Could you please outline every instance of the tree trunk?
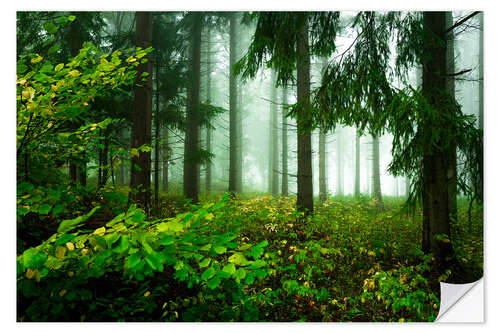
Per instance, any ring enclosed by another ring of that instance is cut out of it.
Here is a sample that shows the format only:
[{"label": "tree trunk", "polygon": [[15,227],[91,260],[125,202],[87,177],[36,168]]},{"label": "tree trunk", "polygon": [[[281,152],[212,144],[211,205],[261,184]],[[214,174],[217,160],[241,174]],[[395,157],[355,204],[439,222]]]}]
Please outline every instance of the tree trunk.
[{"label": "tree trunk", "polygon": [[282,89],[282,183],[281,181],[282,188],[282,192],[281,190],[283,196],[288,196],[288,135],[287,120],[286,113],[287,115],[286,104],[288,103],[287,99],[287,95],[288,91],[286,85]]},{"label": "tree trunk", "polygon": [[[448,179],[448,198],[450,214],[450,218],[455,222],[457,219],[457,155],[456,151],[457,149],[456,144],[454,141],[450,147],[449,163],[447,175]],[[455,73],[455,63],[454,40],[455,39],[453,30],[448,33],[446,48],[446,58],[447,74],[451,74]],[[446,88],[447,92],[454,101],[455,99],[455,81],[454,76],[448,75],[446,78]],[[453,24],[453,13],[449,10],[446,14],[446,27],[451,27]]]},{"label": "tree trunk", "polygon": [[169,145],[168,141],[169,135],[167,126],[164,127],[164,131],[163,138],[164,142],[162,146],[162,188],[164,192],[168,191],[168,181],[169,163],[168,163],[170,156]]},{"label": "tree trunk", "polygon": [[319,132],[319,189],[319,198],[320,202],[326,201],[327,197],[326,173],[326,133],[320,129]]},{"label": "tree trunk", "polygon": [[[211,26],[207,24],[207,43],[206,60],[207,64],[206,87],[206,104],[209,105],[211,104],[211,67],[212,63],[211,56]],[[211,193],[212,173],[212,161],[207,161],[205,172],[206,172],[205,179],[205,188],[207,193]],[[212,130],[209,125],[206,129],[206,138],[205,143],[207,152],[211,153],[212,148],[211,145],[212,145],[211,140]]]},{"label": "tree trunk", "polygon": [[[423,212],[424,234],[424,240],[423,248],[424,252],[430,251],[434,254],[441,272],[448,266],[450,261],[453,257],[453,249],[449,240],[450,234],[450,213],[448,197],[448,181],[447,177],[450,148],[437,149],[433,147],[424,153],[423,160]],[[423,12],[424,28],[432,34],[434,40],[425,40],[425,46],[430,57],[423,63],[423,94],[430,106],[438,112],[446,112],[446,105],[442,105],[445,100],[446,82],[444,74],[446,73],[446,44],[445,31],[446,23],[445,12]],[[425,137],[430,136],[437,126],[451,126],[452,124],[439,123],[426,121],[420,129]],[[434,38],[438,38],[443,43],[437,43]],[[439,236],[443,235],[449,241],[445,241]],[[438,148],[442,144],[438,142]]]},{"label": "tree trunk", "polygon": [[236,192],[242,192],[243,188],[243,127],[243,113],[242,88],[242,84],[241,80],[237,86],[237,120],[237,155],[236,162],[237,166],[236,168],[237,172],[236,181]]},{"label": "tree trunk", "polygon": [[297,118],[297,143],[298,149],[297,202],[297,208],[307,214],[313,214],[313,198],[312,165],[311,132],[309,125],[310,101],[310,60],[308,30],[309,25],[308,20],[307,13],[304,13],[304,22],[298,27],[297,40],[297,100],[301,106],[298,111]]},{"label": "tree trunk", "polygon": [[279,161],[278,134],[278,130],[277,125],[278,121],[277,98],[277,88],[275,87],[276,79],[276,74],[273,70],[271,77],[270,110],[270,120],[271,118],[270,127],[270,139],[271,163],[270,167],[271,179],[271,194],[276,197],[279,193],[279,178],[278,171],[279,167],[278,165]]},{"label": "tree trunk", "polygon": [[355,151],[356,149],[355,155],[356,153],[355,162],[355,179],[354,194],[355,198],[360,196],[360,137],[356,130],[356,134]]},{"label": "tree trunk", "polygon": [[198,203],[199,179],[198,165],[200,164],[199,139],[200,117],[199,113],[200,99],[200,69],[201,47],[202,12],[192,12],[189,65],[188,75],[189,79],[187,93],[186,120],[186,127],[184,153],[184,159],[183,188],[185,197],[191,199],[193,203]]},{"label": "tree trunk", "polygon": [[382,196],[380,178],[380,173],[379,150],[379,140],[378,136],[374,136],[373,139],[372,143],[373,161],[373,170],[372,174],[373,180],[373,197],[377,200],[379,204],[382,204]]},{"label": "tree trunk", "polygon": [[[79,21],[82,18],[79,18],[70,24],[70,53],[73,58],[78,55],[81,44],[81,37],[79,29],[80,25]],[[70,180],[72,184],[76,184],[79,171],[78,169],[78,165],[75,155],[69,160],[69,172]],[[78,123],[72,121],[71,125],[71,129],[78,129]],[[72,16],[73,15],[81,16],[76,12],[72,12]]]},{"label": "tree trunk", "polygon": [[337,195],[339,196],[343,196],[343,154],[342,149],[343,145],[342,138],[342,129],[339,125],[337,128],[336,135],[337,141],[336,139],[337,147],[337,157],[336,155],[337,161]]},{"label": "tree trunk", "polygon": [[[131,148],[137,148],[145,144],[151,146],[151,129],[152,107],[152,71],[151,56],[147,55],[148,61],[138,66],[136,82],[134,86],[134,107]],[[150,207],[150,190],[151,182],[150,178],[151,160],[151,151],[140,151],[137,156],[132,156],[132,160],[130,180],[131,191],[130,196],[131,200],[136,202],[142,206],[149,215]],[[136,30],[137,46],[145,48],[152,46],[152,12],[136,12]],[[140,82],[143,72],[147,72],[146,82]],[[139,87],[138,83],[142,84]]]},{"label": "tree trunk", "polygon": [[231,71],[236,61],[236,17],[236,13],[231,11],[230,18],[230,45],[229,88],[229,144],[230,148],[229,155],[229,185],[228,192],[236,192],[237,174],[237,151],[240,147],[237,147],[237,114],[238,110],[236,109],[237,105],[237,85],[236,78]]},{"label": "tree trunk", "polygon": [[160,115],[160,88],[159,84],[160,80],[159,73],[159,61],[157,56],[156,67],[156,89],[155,94],[156,92],[155,125],[155,149],[154,172],[154,207],[157,212],[159,208],[159,152],[160,146],[159,148],[160,132],[160,123],[159,119]]}]

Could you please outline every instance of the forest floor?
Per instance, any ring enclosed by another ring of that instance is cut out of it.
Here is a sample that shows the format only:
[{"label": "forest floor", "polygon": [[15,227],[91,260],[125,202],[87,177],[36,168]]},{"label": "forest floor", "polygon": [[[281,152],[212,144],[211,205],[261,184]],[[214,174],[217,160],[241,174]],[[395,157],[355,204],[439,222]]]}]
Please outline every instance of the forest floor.
[{"label": "forest floor", "polygon": [[[115,216],[108,211],[97,214],[87,221],[86,230],[81,228],[77,233],[54,236],[37,248],[38,253],[46,253],[46,263],[53,259],[63,262],[58,268],[50,267],[43,277],[37,277],[43,268],[29,270],[26,257],[17,259],[25,264],[18,273],[18,320],[32,321],[334,321],[433,321],[439,312],[439,281],[473,282],[483,275],[483,232],[482,207],[473,206],[469,223],[468,203],[459,199],[459,217],[452,227],[452,242],[460,267],[455,267],[440,275],[434,271],[434,259],[420,250],[421,236],[421,212],[409,216],[402,210],[404,199],[384,197],[383,206],[369,198],[335,197],[316,205],[314,215],[306,218],[295,210],[295,198],[248,195],[238,199],[227,199],[216,206],[222,196],[203,197],[200,206],[188,207],[182,199],[170,196],[161,196],[161,217],[142,229],[139,243],[152,231],[152,226],[173,225],[178,221],[185,226],[201,221],[214,230],[200,229],[191,235],[186,229],[166,236],[160,232],[157,241],[149,241],[151,251],[144,244],[145,267],[134,271],[130,263],[136,251],[126,248],[128,257],[120,257],[126,232],[130,232],[132,227],[115,235],[109,221]],[[173,262],[168,261],[167,247],[175,245],[176,250],[196,244],[197,237],[205,233],[216,252],[212,257],[203,255],[207,248],[201,240],[195,254],[182,257],[178,251]],[[223,230],[222,236],[229,235],[223,246],[214,246],[222,241],[209,235],[217,230]],[[91,258],[81,265],[83,255],[72,257],[74,245]],[[161,250],[161,265],[155,262],[152,255]],[[62,276],[71,276],[70,282],[55,281]],[[145,219],[143,214],[132,215],[133,220]],[[79,247],[77,237],[85,237]],[[135,244],[129,233],[130,244]],[[47,289],[45,295],[39,287]]]}]

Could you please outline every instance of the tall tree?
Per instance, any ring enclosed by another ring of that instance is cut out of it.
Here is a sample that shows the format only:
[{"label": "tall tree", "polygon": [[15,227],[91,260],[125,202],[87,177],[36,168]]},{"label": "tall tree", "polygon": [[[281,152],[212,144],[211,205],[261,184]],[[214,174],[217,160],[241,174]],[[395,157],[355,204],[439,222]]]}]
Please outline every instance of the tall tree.
[{"label": "tall tree", "polygon": [[[453,249],[450,241],[443,241],[450,238],[450,222],[449,218],[450,210],[448,196],[448,163],[451,154],[450,148],[445,145],[442,138],[438,137],[438,149],[434,149],[424,152],[423,159],[423,215],[423,252],[432,252],[441,268],[448,266],[450,260],[453,256]],[[422,92],[428,103],[437,113],[441,113],[443,117],[436,121],[432,121],[428,119],[421,124],[419,129],[424,137],[429,137],[434,133],[438,133],[444,129],[450,129],[451,124],[445,122],[445,113],[449,112],[449,100],[446,95],[446,48],[447,40],[445,32],[446,26],[446,12],[423,12],[424,34],[424,45],[430,57],[423,59],[423,79]]]},{"label": "tall tree", "polygon": [[236,77],[233,73],[233,68],[236,61],[237,53],[237,39],[238,37],[236,31],[236,12],[231,12],[229,17],[230,25],[229,30],[230,44],[229,57],[230,55],[229,78],[229,147],[230,145],[229,154],[229,186],[228,190],[231,192],[236,192],[238,171],[237,168],[237,151],[240,147],[237,146],[238,131],[237,124],[237,119],[239,110],[237,110],[237,86]]},{"label": "tall tree", "polygon": [[[159,207],[159,166],[160,144],[160,71],[159,56],[155,56],[155,80],[156,84],[155,95],[155,131],[154,150],[155,154],[154,161],[154,209],[158,211]],[[155,52],[158,54],[159,51]]]},{"label": "tall tree", "polygon": [[335,193],[339,196],[343,196],[343,180],[344,182],[343,175],[343,151],[342,132],[342,128],[339,126],[336,130],[336,149],[337,155],[336,153],[337,165],[337,193]]},{"label": "tall tree", "polygon": [[382,203],[382,196],[380,178],[380,168],[379,145],[379,137],[374,135],[372,142],[372,163],[373,169],[372,173],[373,191],[373,197],[380,203]]},{"label": "tall tree", "polygon": [[298,158],[297,191],[297,205],[299,209],[304,210],[307,214],[313,212],[313,197],[312,164],[311,130],[305,126],[309,121],[310,95],[310,61],[309,38],[308,32],[309,26],[309,20],[308,13],[304,13],[298,25],[297,38],[297,100],[299,107],[297,113],[297,123],[299,127],[297,133]]},{"label": "tall tree", "polygon": [[360,196],[360,136],[356,129],[355,137],[356,135],[355,148],[355,175],[354,180],[355,178],[354,187],[354,194],[355,198]]},{"label": "tall tree", "polygon": [[186,126],[184,152],[183,181],[183,189],[185,197],[191,199],[193,203],[198,203],[199,185],[199,171],[198,166],[200,163],[199,138],[200,120],[200,71],[201,49],[201,34],[203,23],[203,14],[200,12],[193,12],[189,14],[190,34],[189,59],[188,80],[186,110]]},{"label": "tall tree", "polygon": [[282,119],[281,123],[282,129],[282,173],[281,186],[282,184],[281,194],[284,196],[288,196],[288,136],[287,113],[287,105],[288,101],[287,97],[288,91],[286,85],[282,87],[282,96],[281,100],[282,106]]},{"label": "tall tree", "polygon": [[[211,54],[212,50],[211,45],[211,24],[207,24],[206,61],[206,104],[209,105],[211,104],[211,88],[212,90],[211,81],[212,59]],[[207,161],[205,172],[205,189],[207,193],[211,193],[212,179],[212,165],[211,161]],[[211,154],[212,148],[212,131],[210,121],[206,129],[206,134],[205,143],[207,152]]]},{"label": "tall tree", "polygon": [[319,143],[318,141],[319,149],[318,147],[319,155],[319,198],[320,202],[324,202],[327,198],[326,170],[326,132],[320,129],[319,134]]},{"label": "tall tree", "polygon": [[276,76],[274,71],[272,71],[271,79],[270,94],[270,167],[269,171],[270,175],[270,191],[273,196],[277,196],[279,193],[279,182],[278,171],[279,167],[278,165],[279,161],[278,136],[278,127],[277,125],[278,121],[277,98],[277,89],[274,85],[276,81]]},{"label": "tall tree", "polygon": [[[143,145],[151,145],[152,96],[152,70],[151,55],[146,55],[148,61],[139,65],[137,68],[138,72],[136,82],[134,86],[134,107],[131,148],[136,150]],[[132,159],[130,183],[131,191],[130,195],[132,200],[137,202],[144,207],[149,213],[151,184],[150,176],[151,162],[151,152],[147,149],[137,151],[137,154],[132,154]],[[136,40],[137,46],[145,49],[152,46],[152,12],[136,12]],[[139,81],[145,77],[145,82]],[[149,73],[144,76],[143,73]]]},{"label": "tall tree", "polygon": [[[456,221],[457,217],[457,147],[456,142],[450,142],[450,154],[448,164],[448,170],[447,174],[448,180],[448,198],[450,214],[450,218]],[[455,72],[455,63],[454,40],[455,38],[453,29],[446,35],[446,64],[447,68],[446,77],[446,90],[452,100],[455,101],[455,76],[453,75]],[[446,14],[446,27],[450,27],[453,26],[453,12],[449,11]]]}]

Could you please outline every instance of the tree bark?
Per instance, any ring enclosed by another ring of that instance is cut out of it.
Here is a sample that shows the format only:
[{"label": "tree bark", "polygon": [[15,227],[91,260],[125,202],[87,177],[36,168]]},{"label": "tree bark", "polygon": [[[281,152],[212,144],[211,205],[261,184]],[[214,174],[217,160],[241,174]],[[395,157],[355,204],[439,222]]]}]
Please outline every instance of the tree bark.
[{"label": "tree bark", "polygon": [[377,200],[379,204],[382,204],[382,196],[380,178],[380,172],[379,149],[379,140],[378,136],[374,136],[372,141],[373,163],[373,170],[372,174],[373,180],[373,197]]},{"label": "tree bark", "polygon": [[[450,147],[441,147],[442,143],[438,141],[438,149],[432,147],[423,154],[423,217],[424,227],[423,248],[424,252],[432,252],[436,258],[439,269],[443,271],[447,267],[454,256],[450,240],[450,213],[448,195],[448,180],[447,176],[450,151]],[[446,82],[445,78],[446,68],[446,40],[445,36],[446,18],[445,12],[424,12],[423,16],[425,29],[442,42],[437,44],[435,40],[424,40],[426,49],[430,57],[424,60],[423,69],[423,94],[430,106],[438,112],[447,112],[443,101],[446,101]],[[452,124],[426,121],[420,125],[423,135],[427,137],[440,126],[452,126]],[[445,241],[439,236],[443,235],[449,241]]]},{"label": "tree bark", "polygon": [[168,127],[166,126],[164,127],[164,131],[163,138],[164,142],[162,146],[162,188],[164,192],[168,191],[168,180],[169,164],[168,162],[170,157],[170,153],[168,140],[169,138]]},{"label": "tree bark", "polygon": [[[457,147],[455,142],[452,142],[450,147],[449,162],[447,175],[448,183],[448,198],[450,214],[450,218],[455,222],[457,219],[457,152],[456,154]],[[446,53],[446,58],[447,74],[451,74],[455,73],[455,63],[454,40],[455,39],[453,30],[447,34]],[[446,90],[454,102],[455,98],[455,76],[447,75],[446,78]],[[453,13],[449,10],[446,14],[446,26],[448,27],[453,26]]]},{"label": "tree bark", "polygon": [[230,149],[229,164],[229,185],[228,192],[236,192],[237,182],[237,151],[240,147],[237,147],[237,114],[238,110],[236,109],[237,105],[237,85],[236,78],[231,71],[236,61],[236,12],[231,12],[230,17],[230,55],[229,78],[229,142]]},{"label": "tree bark", "polygon": [[199,181],[198,165],[200,164],[199,139],[200,117],[199,113],[200,101],[200,69],[201,47],[202,13],[198,12],[192,12],[189,65],[188,75],[189,79],[187,93],[186,122],[185,144],[184,148],[183,187],[185,197],[191,199],[193,203],[198,203]]},{"label": "tree bark", "polygon": [[288,196],[288,190],[289,192],[288,185],[288,135],[287,120],[286,113],[287,115],[286,104],[288,103],[287,98],[288,91],[286,85],[282,89],[282,178],[281,183],[282,187],[281,191],[283,196]]},{"label": "tree bark", "polygon": [[276,74],[273,70],[271,77],[270,106],[270,146],[271,162],[270,166],[271,182],[271,194],[276,197],[279,193],[279,178],[278,171],[279,167],[278,165],[279,161],[278,134],[278,130],[277,125],[278,121],[277,98],[277,88],[275,87],[276,79]]},{"label": "tree bark", "polygon": [[[134,86],[134,107],[131,148],[137,148],[145,144],[151,146],[151,129],[152,107],[152,71],[151,56],[147,55],[148,62],[138,65],[137,70],[136,84]],[[151,160],[151,151],[140,151],[138,156],[132,156],[130,183],[131,190],[130,197],[132,201],[136,202],[144,208],[149,215],[150,203],[151,182],[150,178]],[[136,12],[136,30],[137,46],[144,48],[152,46],[152,12]],[[140,82],[143,72],[147,72],[146,82]],[[142,84],[139,87],[138,83]]]},{"label": "tree bark", "polygon": [[355,151],[356,149],[355,155],[356,153],[355,162],[355,179],[354,194],[355,198],[360,196],[360,137],[356,130],[356,134]]},{"label": "tree bark", "polygon": [[337,156],[336,155],[337,161],[337,195],[339,196],[343,196],[343,153],[342,149],[343,145],[342,138],[342,130],[340,126],[338,126],[336,130]]},{"label": "tree bark", "polygon": [[159,147],[160,133],[160,123],[159,119],[160,115],[160,88],[159,81],[160,83],[159,70],[159,61],[157,56],[156,65],[156,78],[156,88],[155,93],[156,97],[155,120],[155,146],[154,169],[154,207],[157,212],[159,208],[159,153],[160,145]]},{"label": "tree bark", "polygon": [[307,13],[304,13],[304,20],[298,28],[297,43],[297,98],[298,102],[301,106],[298,111],[297,118],[298,131],[297,132],[298,159],[297,198],[297,206],[299,210],[304,211],[306,215],[313,213],[313,198],[312,165],[311,132],[309,125],[310,91],[310,60],[308,28],[309,25],[308,20]]},{"label": "tree bark", "polygon": [[[206,87],[206,104],[209,105],[211,104],[211,67],[212,63],[211,56],[211,27],[209,24],[207,27],[207,43],[206,60],[207,64]],[[207,193],[211,193],[212,173],[212,162],[207,160],[205,179],[205,189]],[[206,150],[210,153],[212,149],[211,137],[212,135],[210,126],[207,126],[206,131]]]}]

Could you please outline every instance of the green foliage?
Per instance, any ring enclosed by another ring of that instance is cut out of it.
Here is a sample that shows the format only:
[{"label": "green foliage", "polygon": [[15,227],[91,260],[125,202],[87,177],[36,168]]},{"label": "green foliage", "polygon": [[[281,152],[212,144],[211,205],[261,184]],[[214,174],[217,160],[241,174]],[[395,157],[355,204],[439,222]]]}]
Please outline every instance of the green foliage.
[{"label": "green foliage", "polygon": [[[183,283],[189,288],[215,289],[222,290],[229,284],[233,284],[233,288],[240,289],[252,283],[256,279],[243,279],[249,276],[255,276],[260,279],[266,276],[267,261],[261,259],[255,260],[250,259],[256,248],[261,249],[266,247],[266,243],[262,242],[254,246],[239,243],[238,238],[239,223],[235,221],[229,222],[227,197],[217,204],[208,204],[195,210],[180,214],[174,218],[162,219],[150,222],[145,220],[145,214],[133,204],[127,211],[117,216],[103,226],[94,230],[72,230],[92,215],[98,207],[87,214],[70,221],[62,221],[58,231],[39,246],[27,250],[17,257],[19,290],[23,298],[33,302],[26,310],[27,320],[56,319],[65,318],[66,310],[57,308],[60,301],[68,304],[70,308],[83,307],[86,299],[77,295],[88,295],[89,281],[103,278],[120,271],[122,281],[127,284],[139,281],[146,285],[163,274]],[[37,313],[34,309],[40,309],[42,301],[48,303],[52,309],[50,314],[45,312]],[[72,291],[67,294],[61,294],[61,290]],[[61,279],[61,277],[69,274],[69,278]],[[50,296],[59,293],[60,298]],[[38,288],[45,286],[43,292]]]}]

